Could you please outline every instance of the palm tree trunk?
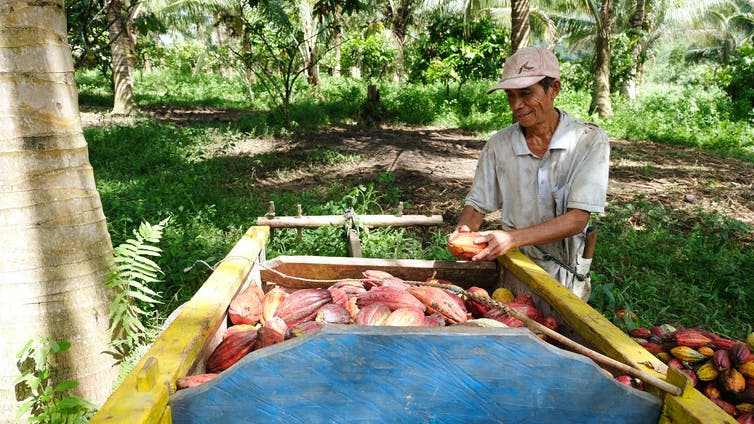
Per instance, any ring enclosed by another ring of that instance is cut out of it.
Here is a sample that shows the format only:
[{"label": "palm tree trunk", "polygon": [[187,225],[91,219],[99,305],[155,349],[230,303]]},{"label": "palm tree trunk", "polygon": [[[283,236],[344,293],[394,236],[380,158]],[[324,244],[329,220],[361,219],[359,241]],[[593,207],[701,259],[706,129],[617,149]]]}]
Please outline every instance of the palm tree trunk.
[{"label": "palm tree trunk", "polygon": [[71,342],[72,347],[57,359],[56,369],[60,380],[70,379],[79,381],[79,395],[101,404],[110,393],[117,371],[112,357],[106,354],[110,337],[108,330],[109,294],[103,283],[112,257],[112,246],[81,127],[71,52],[66,40],[66,16],[62,0],[39,2],[27,0],[5,1],[0,18],[0,56],[7,59],[0,62],[0,126],[3,130],[0,136],[0,244],[4,248],[0,260],[0,334],[4,335],[0,348],[0,422],[12,422],[18,405],[13,381],[19,375],[15,356],[30,338],[40,335]]},{"label": "palm tree trunk", "polygon": [[[625,80],[620,92],[631,101],[636,99],[638,93],[638,89],[637,85],[642,66],[640,62],[641,48],[641,43],[636,43],[631,53],[633,70],[633,76]],[[646,0],[636,0],[636,5],[633,16],[630,21],[630,27],[635,37],[641,37],[645,20]]]},{"label": "palm tree trunk", "polygon": [[610,48],[609,43],[611,27],[611,0],[603,0],[599,12],[597,34],[597,39],[595,45],[595,76],[592,93],[592,100],[589,110],[590,114],[596,112],[600,117],[605,118],[612,115],[612,108],[610,96]]},{"label": "palm tree trunk", "polygon": [[529,45],[530,32],[529,13],[530,13],[529,0],[511,0],[511,35],[512,39],[511,54]]},{"label": "palm tree trunk", "polygon": [[134,58],[133,40],[129,33],[129,25],[124,16],[121,0],[111,0],[108,10],[109,34],[111,45],[111,55],[113,75],[114,104],[111,114],[116,115],[130,115],[136,112],[136,105],[133,93],[133,80]]}]

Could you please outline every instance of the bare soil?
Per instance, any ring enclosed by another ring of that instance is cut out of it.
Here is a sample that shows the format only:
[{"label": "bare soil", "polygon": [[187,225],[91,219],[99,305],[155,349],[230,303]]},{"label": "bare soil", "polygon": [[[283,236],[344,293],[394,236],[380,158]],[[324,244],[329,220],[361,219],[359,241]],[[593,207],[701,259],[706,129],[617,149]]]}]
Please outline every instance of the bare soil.
[{"label": "bare soil", "polygon": [[[248,157],[263,153],[275,152],[305,159],[307,152],[324,148],[357,158],[355,160],[330,166],[305,167],[293,169],[272,176],[250,177],[249,185],[274,187],[278,189],[304,190],[319,189],[337,181],[367,182],[384,172],[392,173],[407,205],[404,214],[441,214],[446,224],[451,227],[456,221],[461,205],[473,178],[477,157],[486,140],[465,131],[425,127],[390,126],[381,128],[335,127],[312,133],[285,138],[235,140],[233,151],[224,153]],[[611,163],[608,199],[621,203],[643,198],[673,209],[688,211],[689,220],[693,220],[698,211],[716,211],[754,227],[754,163],[716,156],[699,149],[651,142],[611,139]],[[182,110],[165,108],[147,112],[156,119],[181,125],[198,122],[230,122],[238,117],[237,112],[220,110]],[[113,119],[100,112],[88,110],[81,113],[83,126],[100,125]],[[754,241],[751,233],[745,237],[747,242]]]}]

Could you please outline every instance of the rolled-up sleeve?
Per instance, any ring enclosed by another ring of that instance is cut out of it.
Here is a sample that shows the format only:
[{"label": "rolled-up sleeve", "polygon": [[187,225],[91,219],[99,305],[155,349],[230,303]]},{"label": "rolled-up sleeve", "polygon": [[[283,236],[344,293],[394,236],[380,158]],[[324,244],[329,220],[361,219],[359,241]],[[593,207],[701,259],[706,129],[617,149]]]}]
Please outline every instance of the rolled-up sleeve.
[{"label": "rolled-up sleeve", "polygon": [[584,210],[590,212],[600,213],[604,211],[607,193],[609,174],[609,165],[610,149],[608,137],[604,130],[592,126],[590,135],[581,139],[588,144],[588,153],[584,156],[582,161],[577,167],[571,184],[570,191],[567,201],[567,208]]},{"label": "rolled-up sleeve", "polygon": [[497,183],[497,178],[495,154],[492,142],[494,138],[487,142],[481,151],[471,189],[464,202],[465,205],[469,205],[479,212],[485,214],[493,212],[499,209],[501,202],[499,190]]}]

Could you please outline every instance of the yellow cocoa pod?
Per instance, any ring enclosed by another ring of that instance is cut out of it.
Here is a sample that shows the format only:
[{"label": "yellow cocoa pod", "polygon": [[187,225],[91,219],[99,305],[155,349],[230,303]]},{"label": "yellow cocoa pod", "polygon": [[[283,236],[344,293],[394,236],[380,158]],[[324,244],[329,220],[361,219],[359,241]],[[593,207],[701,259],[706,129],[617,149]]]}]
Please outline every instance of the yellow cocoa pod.
[{"label": "yellow cocoa pod", "polygon": [[719,371],[715,368],[711,361],[707,361],[701,366],[696,370],[697,376],[700,380],[705,381],[710,381],[715,379],[719,376]]},{"label": "yellow cocoa pod", "polygon": [[704,346],[697,349],[699,353],[703,354],[705,357],[709,357],[708,358],[713,356],[715,351],[711,348],[707,346]]},{"label": "yellow cocoa pod", "polygon": [[747,336],[746,341],[746,342],[749,348],[753,353],[754,351],[754,332],[752,332]]},{"label": "yellow cocoa pod", "polygon": [[687,346],[677,346],[671,349],[671,353],[677,358],[683,361],[694,363],[699,362],[707,358],[695,349]]},{"label": "yellow cocoa pod", "polygon": [[665,351],[662,351],[656,354],[656,355],[663,363],[667,363],[673,358],[671,354],[670,353]]},{"label": "yellow cocoa pod", "polygon": [[492,293],[492,298],[498,302],[503,303],[508,303],[514,299],[514,295],[509,289],[501,287],[494,290],[493,295]]},{"label": "yellow cocoa pod", "polygon": [[736,367],[741,373],[742,374],[747,377],[754,378],[754,361],[749,361],[739,365]]},{"label": "yellow cocoa pod", "polygon": [[745,413],[754,412],[754,404],[743,402],[745,403],[740,403],[736,405],[736,407],[741,413]]}]

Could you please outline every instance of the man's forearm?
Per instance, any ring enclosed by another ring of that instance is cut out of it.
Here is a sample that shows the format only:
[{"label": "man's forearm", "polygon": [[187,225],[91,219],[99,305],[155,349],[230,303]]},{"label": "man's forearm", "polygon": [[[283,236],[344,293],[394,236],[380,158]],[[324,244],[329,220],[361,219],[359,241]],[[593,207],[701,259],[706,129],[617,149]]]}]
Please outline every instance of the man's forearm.
[{"label": "man's forearm", "polygon": [[463,210],[456,226],[456,230],[460,229],[463,225],[467,227],[472,231],[478,231],[483,221],[485,215],[477,211],[470,205],[466,205]]},{"label": "man's forearm", "polygon": [[525,228],[511,231],[511,236],[515,241],[516,247],[534,245],[544,244],[560,240],[577,234],[585,228],[589,221],[590,213],[579,209],[571,209],[564,214],[539,224]]}]

